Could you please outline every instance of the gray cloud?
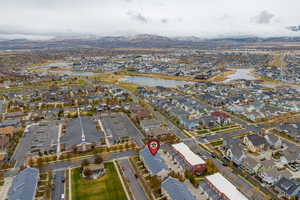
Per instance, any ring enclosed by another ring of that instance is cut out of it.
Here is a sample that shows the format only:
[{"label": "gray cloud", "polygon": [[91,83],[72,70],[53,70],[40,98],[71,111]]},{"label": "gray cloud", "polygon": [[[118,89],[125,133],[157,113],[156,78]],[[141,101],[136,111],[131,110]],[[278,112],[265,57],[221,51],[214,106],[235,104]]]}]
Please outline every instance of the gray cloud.
[{"label": "gray cloud", "polygon": [[24,1],[20,0],[1,0],[0,14],[0,34],[15,37],[21,37],[29,35],[47,36],[57,36],[69,34],[91,34],[99,36],[115,36],[129,34],[141,34],[145,33],[169,36],[179,36],[192,35],[206,38],[223,36],[246,35],[260,36],[264,37],[271,36],[299,36],[299,32],[295,33],[286,29],[285,27],[299,24],[300,14],[299,10],[300,4],[300,0],[288,0],[288,3],[282,3],[282,0],[253,0],[249,1],[233,0],[220,1],[220,0],[201,1],[197,0],[188,0],[188,2],[177,0],[92,0],[85,1],[79,0],[28,0]]},{"label": "gray cloud", "polygon": [[140,22],[147,23],[148,21],[148,19],[140,13],[138,13],[131,11],[127,11],[129,12],[125,13],[133,19]]},{"label": "gray cloud", "polygon": [[228,14],[224,14],[220,17],[218,18],[221,20],[230,20],[232,17]]},{"label": "gray cloud", "polygon": [[255,22],[259,24],[267,24],[271,23],[272,18],[275,16],[275,15],[271,13],[266,10],[262,10],[264,11],[261,11],[258,15],[254,17]]},{"label": "gray cloud", "polygon": [[168,23],[168,19],[164,18],[160,20],[162,21],[160,22],[164,23]]}]

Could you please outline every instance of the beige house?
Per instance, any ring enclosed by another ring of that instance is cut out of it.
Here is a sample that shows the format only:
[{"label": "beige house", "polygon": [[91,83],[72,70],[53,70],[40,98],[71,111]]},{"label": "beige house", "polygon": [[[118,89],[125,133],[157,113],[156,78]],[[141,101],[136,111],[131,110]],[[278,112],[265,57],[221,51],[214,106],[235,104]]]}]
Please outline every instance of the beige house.
[{"label": "beige house", "polygon": [[255,134],[249,134],[251,135],[246,135],[243,140],[243,142],[247,147],[248,151],[253,152],[261,152],[265,151],[268,147],[268,144],[265,138],[262,136]]}]

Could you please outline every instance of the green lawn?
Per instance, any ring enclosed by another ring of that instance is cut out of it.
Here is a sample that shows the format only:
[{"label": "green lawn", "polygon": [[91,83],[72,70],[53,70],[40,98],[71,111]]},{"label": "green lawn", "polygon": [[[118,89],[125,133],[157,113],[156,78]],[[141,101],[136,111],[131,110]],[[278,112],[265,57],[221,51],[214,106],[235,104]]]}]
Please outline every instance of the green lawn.
[{"label": "green lawn", "polygon": [[219,140],[215,141],[210,143],[210,144],[215,147],[218,146],[222,145],[223,144],[223,140]]},{"label": "green lawn", "polygon": [[113,163],[109,162],[104,164],[106,171],[106,175],[98,179],[94,180],[89,180],[85,179],[80,176],[80,168],[72,169],[72,200],[128,200],[122,186],[121,182],[118,176],[117,172]]},{"label": "green lawn", "polygon": [[222,133],[231,132],[239,130],[241,130],[241,128],[240,127],[236,127],[234,128],[225,129],[223,130],[215,132],[218,133]]},{"label": "green lawn", "polygon": [[196,131],[198,135],[199,134],[204,134],[209,132],[209,130],[205,129],[204,130],[200,130]]}]

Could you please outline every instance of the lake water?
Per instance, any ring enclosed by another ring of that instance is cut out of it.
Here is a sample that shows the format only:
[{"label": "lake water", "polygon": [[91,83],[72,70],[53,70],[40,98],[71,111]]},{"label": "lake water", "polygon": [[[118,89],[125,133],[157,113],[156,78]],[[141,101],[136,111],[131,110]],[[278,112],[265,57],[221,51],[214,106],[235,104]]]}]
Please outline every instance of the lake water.
[{"label": "lake water", "polygon": [[[264,87],[273,88],[275,88],[279,86],[277,85],[267,84],[265,83],[261,85]],[[299,93],[300,91],[300,87],[292,86],[288,86],[298,91]]]},{"label": "lake water", "polygon": [[[100,74],[101,73],[87,72],[80,72],[70,71],[72,67],[72,63],[60,62],[55,62],[57,63],[52,63],[48,65],[40,66],[41,69],[45,69],[48,71],[45,73],[55,73],[60,75],[77,76],[95,76]],[[54,68],[63,68],[67,70],[61,70],[57,69],[57,70]]]},{"label": "lake water", "polygon": [[148,77],[140,76],[125,76],[121,81],[125,82],[130,83],[147,86],[152,87],[161,86],[169,88],[173,88],[178,86],[182,86],[186,84],[190,84],[194,82],[182,81],[172,80],[157,78]]},{"label": "lake water", "polygon": [[48,65],[41,66],[40,68],[46,69],[50,69],[56,67],[70,69],[72,68],[72,63],[60,62],[55,62],[57,63],[52,63]]},{"label": "lake water", "polygon": [[100,74],[101,73],[87,72],[76,72],[72,71],[56,70],[48,70],[48,72],[52,73],[63,74],[61,75],[77,76],[95,76]]},{"label": "lake water", "polygon": [[233,74],[229,75],[225,81],[223,82],[226,83],[227,83],[233,80],[243,79],[248,80],[256,80],[256,77],[253,76],[248,73],[250,73],[254,70],[252,69],[234,69],[237,71]]}]

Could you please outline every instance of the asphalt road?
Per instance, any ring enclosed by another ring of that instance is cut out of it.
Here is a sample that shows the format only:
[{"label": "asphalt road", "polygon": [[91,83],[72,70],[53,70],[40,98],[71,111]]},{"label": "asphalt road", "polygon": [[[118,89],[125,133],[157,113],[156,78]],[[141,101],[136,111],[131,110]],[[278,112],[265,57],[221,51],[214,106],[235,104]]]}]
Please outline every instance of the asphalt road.
[{"label": "asphalt road", "polygon": [[62,181],[65,181],[65,170],[62,170],[58,171],[54,171],[53,174],[54,175],[53,184],[54,186],[52,194],[52,200],[57,200],[62,199],[62,194],[64,194],[65,183]]},{"label": "asphalt road", "polygon": [[[82,160],[88,159],[87,160],[91,161],[89,162],[93,162],[95,156],[92,156],[87,158],[86,157],[77,159],[76,160],[72,160],[60,161],[52,163],[47,164],[43,166],[42,165],[41,172],[55,171],[62,170],[72,167],[79,167],[81,164]],[[115,153],[113,153],[108,157],[103,161],[106,161],[116,159],[124,158],[132,156],[135,152],[134,150],[128,150],[130,151],[126,151]]]},{"label": "asphalt road", "polygon": [[118,162],[121,167],[125,180],[129,186],[135,200],[147,200],[146,194],[145,193],[142,187],[139,183],[137,179],[135,177],[135,172],[128,159],[121,159],[123,160],[119,160]]}]

